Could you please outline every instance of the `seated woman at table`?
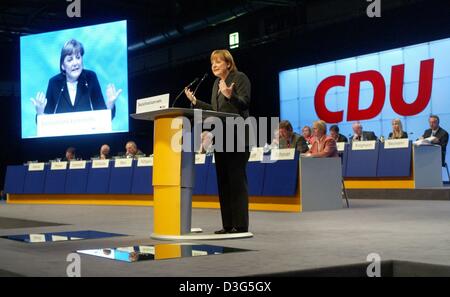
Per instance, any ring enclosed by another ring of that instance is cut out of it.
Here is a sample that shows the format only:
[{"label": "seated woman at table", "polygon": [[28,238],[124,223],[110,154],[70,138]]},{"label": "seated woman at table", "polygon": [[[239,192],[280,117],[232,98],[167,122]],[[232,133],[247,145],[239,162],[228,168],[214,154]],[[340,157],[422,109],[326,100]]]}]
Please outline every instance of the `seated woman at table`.
[{"label": "seated woman at table", "polygon": [[314,136],[311,140],[312,144],[311,149],[306,153],[301,156],[308,157],[326,158],[333,157],[338,157],[338,152],[336,142],[331,136],[326,135],[327,127],[326,129],[326,124],[323,120],[318,120],[313,123],[313,132]]},{"label": "seated woman at table", "polygon": [[401,120],[398,118],[392,120],[392,131],[389,135],[388,139],[395,139],[408,138],[408,134],[404,131],[403,130]]}]

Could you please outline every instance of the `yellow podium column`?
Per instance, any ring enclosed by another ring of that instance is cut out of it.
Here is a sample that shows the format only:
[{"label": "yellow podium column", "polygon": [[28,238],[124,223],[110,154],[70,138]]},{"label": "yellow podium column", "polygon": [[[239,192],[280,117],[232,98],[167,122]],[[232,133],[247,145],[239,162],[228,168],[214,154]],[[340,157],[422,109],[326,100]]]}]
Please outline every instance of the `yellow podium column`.
[{"label": "yellow podium column", "polygon": [[[154,233],[157,235],[180,235],[190,233],[191,227],[191,213],[193,170],[193,152],[184,152],[173,148],[172,143],[173,139],[180,139],[179,135],[190,135],[190,127],[183,127],[181,119],[179,123],[173,126],[171,122],[180,120],[173,117],[160,117],[155,120],[154,133],[154,151],[153,176],[154,198]],[[175,126],[178,128],[171,128]]]}]

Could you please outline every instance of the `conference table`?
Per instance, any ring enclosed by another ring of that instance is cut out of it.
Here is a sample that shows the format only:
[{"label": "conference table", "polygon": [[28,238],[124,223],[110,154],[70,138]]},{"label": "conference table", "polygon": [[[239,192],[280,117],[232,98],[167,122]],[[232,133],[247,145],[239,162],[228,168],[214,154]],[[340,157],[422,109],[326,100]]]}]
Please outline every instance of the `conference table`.
[{"label": "conference table", "polygon": [[[322,205],[314,205],[328,183],[339,186],[342,176],[347,189],[358,188],[385,188],[389,189],[402,188],[422,188],[442,186],[440,162],[440,147],[432,146],[414,147],[410,141],[407,147],[386,149],[383,143],[376,142],[371,149],[353,150],[350,144],[346,144],[341,152],[341,158],[318,159],[300,157],[297,151],[288,158],[272,162],[267,154],[261,153],[263,157],[248,161],[247,173],[250,201],[250,209],[280,211],[301,211],[310,210],[305,205],[311,205],[311,210],[326,209],[328,205],[333,204],[333,208],[337,208],[335,200],[326,202]],[[92,204],[127,205],[152,205],[153,188],[152,183],[152,172],[153,156],[136,160],[128,159],[81,161],[68,163],[62,162],[28,164],[8,166],[5,181],[5,191],[8,196],[8,203]],[[195,164],[195,184],[193,190],[193,207],[219,207],[217,197],[218,193],[214,159],[213,155],[197,154]],[[337,172],[329,168],[339,168]]]}]

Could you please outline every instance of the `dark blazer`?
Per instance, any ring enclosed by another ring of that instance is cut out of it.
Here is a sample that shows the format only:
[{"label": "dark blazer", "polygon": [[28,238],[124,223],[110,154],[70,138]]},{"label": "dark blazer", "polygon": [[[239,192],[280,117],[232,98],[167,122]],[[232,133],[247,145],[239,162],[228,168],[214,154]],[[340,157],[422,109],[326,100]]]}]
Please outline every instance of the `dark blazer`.
[{"label": "dark blazer", "polygon": [[[408,138],[408,136],[407,132],[403,131],[401,137],[399,138]],[[393,135],[393,132],[390,132],[388,138],[388,139],[392,139]]]},{"label": "dark blazer", "polygon": [[[249,116],[249,110],[251,94],[251,83],[247,76],[243,72],[235,71],[231,71],[228,75],[225,81],[228,87],[233,83],[234,83],[233,91],[230,99],[227,99],[219,90],[219,77],[215,81],[212,89],[211,104],[198,100],[196,102],[195,108],[238,114],[245,119]],[[245,147],[249,147],[249,128],[247,124],[245,127],[246,131],[245,143]],[[226,142],[224,138],[223,142],[224,148],[224,151],[226,147]],[[243,140],[241,139],[236,139],[235,144]],[[235,140],[237,135],[235,130]],[[227,129],[227,128],[224,124],[224,128]],[[225,138],[226,133],[225,131],[224,136]]]},{"label": "dark blazer", "polygon": [[[444,130],[440,126],[435,135],[436,138],[438,138],[439,142],[435,144],[437,144],[440,145],[442,150],[442,165],[444,165],[445,164],[446,150],[448,142],[449,136],[446,130]],[[426,129],[422,137],[427,138],[431,136],[432,134],[432,130],[430,129]]]},{"label": "dark blazer", "polygon": [[[47,104],[44,111],[45,114],[61,113],[107,109],[98,79],[94,71],[84,69],[78,79],[77,90],[74,105],[72,105],[67,87],[66,76],[61,73],[51,78],[48,85],[46,96],[47,100]],[[115,106],[112,111],[112,118],[115,114]]]},{"label": "dark blazer", "polygon": [[228,99],[220,92],[218,87],[220,79],[218,77],[215,81],[212,89],[211,104],[198,100],[195,107],[202,109],[239,114],[244,118],[249,117],[249,111],[251,92],[251,84],[248,78],[244,73],[237,71],[231,71],[225,81],[229,87],[234,82],[233,92],[231,98]]},{"label": "dark blazer", "polygon": [[[305,138],[303,136],[296,133],[293,133],[291,143],[289,147],[294,148],[301,153],[305,153],[310,150],[309,149],[308,145]],[[288,146],[286,140],[280,137],[279,142],[279,148],[283,149],[284,148],[288,148]]]},{"label": "dark blazer", "polygon": [[341,134],[340,135],[339,133],[338,138],[336,142],[343,142],[347,143],[348,141],[347,137]]},{"label": "dark blazer", "polygon": [[[370,131],[364,131],[362,132],[363,140],[366,141],[377,140],[377,137],[374,132]],[[354,134],[351,139],[352,142],[353,140]]]}]

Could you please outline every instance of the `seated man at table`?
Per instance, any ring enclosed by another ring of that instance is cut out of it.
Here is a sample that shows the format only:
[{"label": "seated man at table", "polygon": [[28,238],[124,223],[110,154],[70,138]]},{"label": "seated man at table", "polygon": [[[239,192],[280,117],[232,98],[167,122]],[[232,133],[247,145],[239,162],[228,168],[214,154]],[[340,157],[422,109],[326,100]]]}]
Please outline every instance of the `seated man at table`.
[{"label": "seated man at table", "polygon": [[440,121],[438,116],[436,115],[430,115],[429,119],[429,123],[430,129],[425,130],[424,134],[423,135],[420,139],[422,139],[429,138],[431,143],[433,143],[441,146],[442,154],[442,166],[445,166],[446,149],[448,141],[449,136],[447,132],[447,131],[440,127]]},{"label": "seated man at table", "polygon": [[201,134],[201,141],[200,146],[197,152],[198,153],[204,154],[205,152],[208,156],[209,155],[213,153],[213,141],[214,135],[209,131],[203,131]]},{"label": "seated man at table", "polygon": [[312,139],[312,146],[310,150],[306,154],[302,154],[302,156],[307,157],[327,158],[330,157],[338,157],[338,152],[335,140],[330,136],[326,135],[326,124],[323,120],[318,120],[313,123],[313,133],[314,137]]},{"label": "seated man at table", "polygon": [[304,153],[308,151],[308,146],[304,137],[294,132],[292,126],[290,122],[286,120],[279,122],[279,141],[278,146],[280,149],[287,148],[294,148],[301,153]]},{"label": "seated man at table", "polygon": [[110,153],[110,149],[109,145],[105,144],[103,144],[100,149],[100,152],[99,159],[103,160],[110,159],[111,159]]},{"label": "seated man at table", "polygon": [[136,158],[137,156],[144,155],[137,147],[136,143],[133,141],[128,141],[126,144],[125,148],[126,150],[126,158]]},{"label": "seated man at table", "polygon": [[311,128],[312,127],[306,126],[304,126],[302,130],[302,135],[305,139],[306,140],[307,144],[311,144],[312,142],[313,134]]},{"label": "seated man at table", "polygon": [[339,128],[337,125],[333,125],[329,128],[330,136],[335,140],[336,144],[338,142],[343,142],[347,143],[348,141],[347,137],[339,133]]},{"label": "seated man at table", "polygon": [[377,137],[374,132],[370,131],[363,131],[363,129],[362,125],[359,121],[354,123],[353,123],[352,127],[354,134],[351,138],[351,141],[364,141],[377,140]]},{"label": "seated man at table", "polygon": [[72,161],[76,160],[76,149],[74,147],[70,147],[66,149],[65,156],[63,159],[63,161]]}]

